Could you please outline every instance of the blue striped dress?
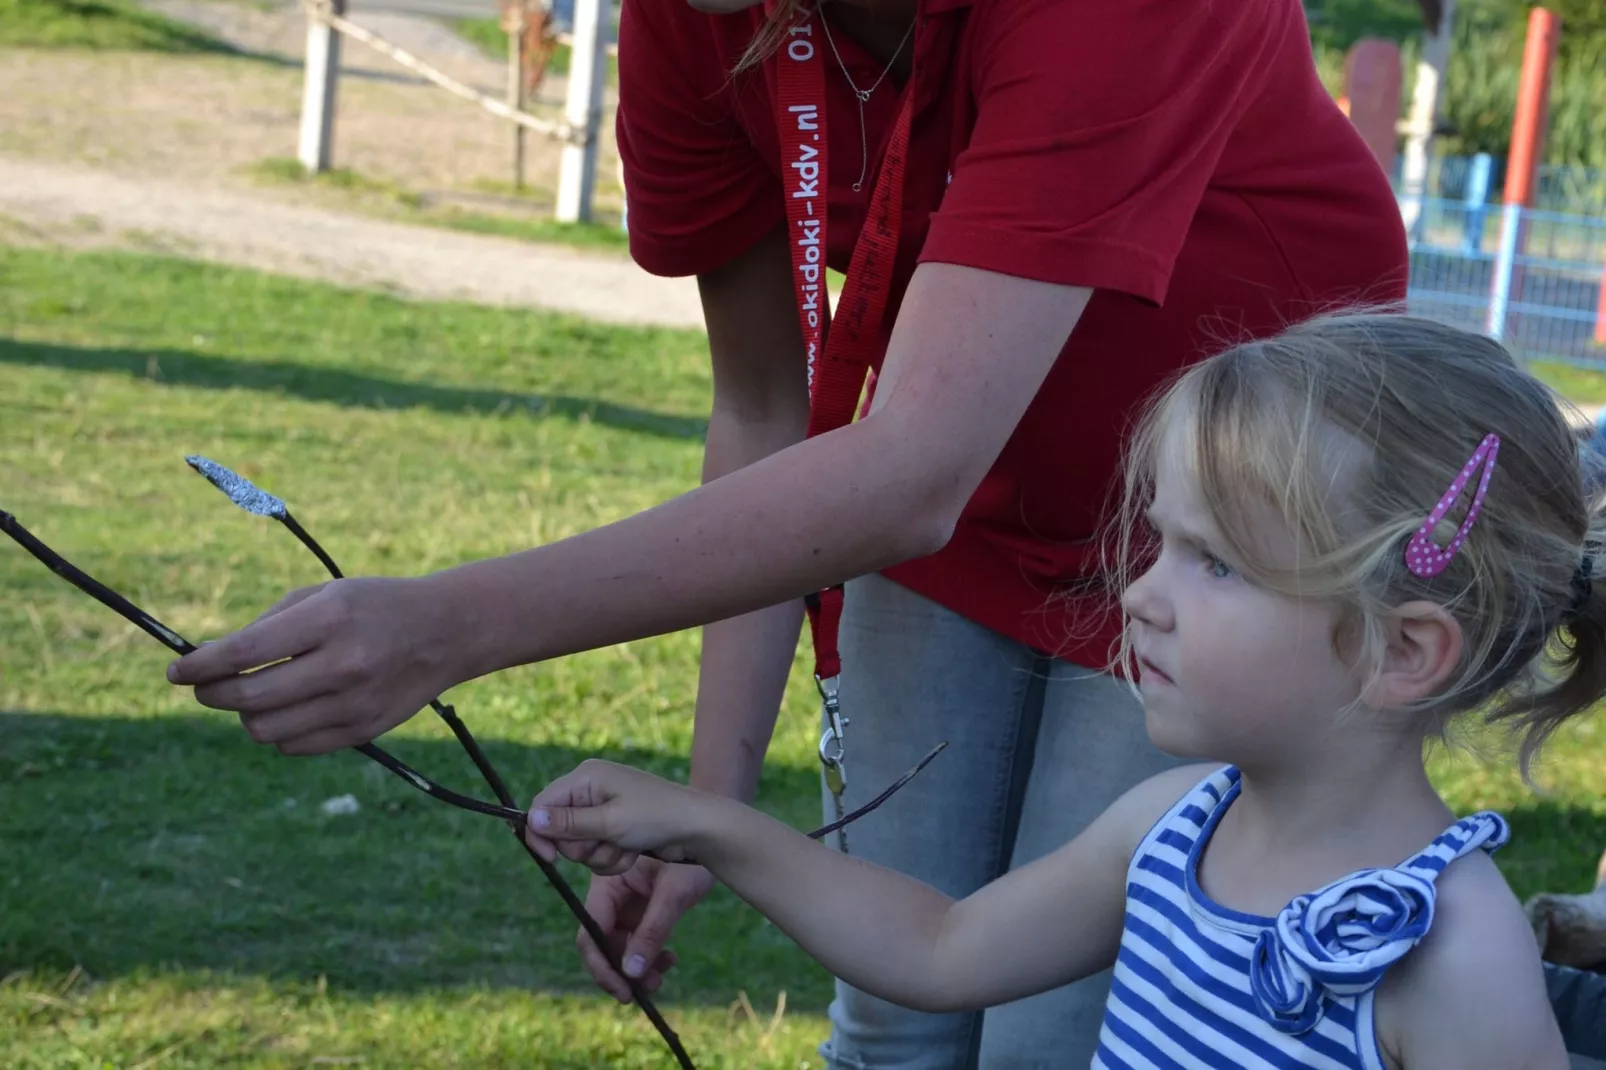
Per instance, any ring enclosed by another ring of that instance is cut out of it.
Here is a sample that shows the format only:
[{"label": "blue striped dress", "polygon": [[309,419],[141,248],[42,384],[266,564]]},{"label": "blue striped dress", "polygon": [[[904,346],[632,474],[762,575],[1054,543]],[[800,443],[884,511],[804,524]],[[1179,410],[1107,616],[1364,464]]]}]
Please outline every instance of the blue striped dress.
[{"label": "blue striped dress", "polygon": [[1294,900],[1274,919],[1229,910],[1210,900],[1196,880],[1202,848],[1241,789],[1238,771],[1228,766],[1200,783],[1162,818],[1139,845],[1129,867],[1124,931],[1093,1067],[1097,1070],[1173,1070],[1303,1068],[1310,1070],[1384,1070],[1373,1027],[1373,995],[1388,968],[1419,942],[1433,922],[1436,878],[1452,860],[1479,848],[1491,852],[1507,841],[1510,831],[1500,815],[1484,811],[1456,822],[1423,851],[1395,868],[1363,870]]}]

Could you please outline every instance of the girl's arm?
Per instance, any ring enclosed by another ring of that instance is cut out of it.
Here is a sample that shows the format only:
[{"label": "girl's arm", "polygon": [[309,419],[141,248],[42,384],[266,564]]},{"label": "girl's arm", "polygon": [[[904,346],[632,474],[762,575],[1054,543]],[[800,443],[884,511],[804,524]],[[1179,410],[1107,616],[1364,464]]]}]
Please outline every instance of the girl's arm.
[{"label": "girl's arm", "polygon": [[499,669],[720,620],[772,606],[841,581],[936,551],[946,543],[960,512],[1007,442],[1081,315],[1091,291],[947,264],[919,266],[903,300],[870,415],[858,422],[787,448],[634,517],[540,548],[466,565],[417,580],[348,580],[284,602],[257,622],[176,662],[168,677],[195,686],[202,704],[242,712],[253,737],[292,753],[319,753],[371,739],[404,720],[449,686]]},{"label": "girl's arm", "polygon": [[628,866],[640,851],[652,851],[668,861],[698,861],[785,932],[834,975],[885,1000],[920,1010],[939,1012],[992,1006],[1063,984],[1107,967],[1114,961],[1122,929],[1126,867],[1135,846],[1156,819],[1204,774],[1198,766],[1166,772],[1132,789],[1064,848],[957,901],[914,879],[831,850],[757,811],[720,796],[694,791],[623,766],[591,760],[543,791],[532,804],[528,833],[532,845],[549,860],[556,852],[605,872]]},{"label": "girl's arm", "polygon": [[1538,948],[1523,909],[1490,858],[1475,854],[1452,863],[1438,879],[1433,927],[1421,943],[1388,973],[1376,996],[1376,1035],[1390,1070],[1567,1070],[1569,1061],[1554,1012],[1550,1007]]}]

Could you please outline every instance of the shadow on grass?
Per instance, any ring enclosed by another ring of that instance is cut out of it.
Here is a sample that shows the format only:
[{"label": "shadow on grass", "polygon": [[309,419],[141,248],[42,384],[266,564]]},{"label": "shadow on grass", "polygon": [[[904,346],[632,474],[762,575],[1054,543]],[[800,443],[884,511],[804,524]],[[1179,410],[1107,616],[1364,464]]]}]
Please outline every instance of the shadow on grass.
[{"label": "shadow on grass", "polygon": [[0,339],[0,364],[56,368],[92,374],[116,374],[186,387],[222,390],[253,390],[353,408],[384,409],[423,408],[450,414],[491,414],[520,413],[589,421],[616,429],[674,439],[701,439],[707,431],[705,419],[657,412],[589,398],[560,395],[541,395],[390,379],[323,366],[200,355],[174,349],[94,348]]},{"label": "shadow on grass", "polygon": [[[0,711],[0,976],[19,970],[82,969],[101,978],[177,967],[305,981],[324,976],[331,986],[359,992],[403,992],[470,984],[590,992],[572,943],[577,923],[498,821],[438,804],[351,751],[312,759],[287,759],[251,743],[229,715],[98,718]],[[821,1012],[830,996],[827,975],[755,913],[721,888],[687,917],[673,941],[682,959],[661,996],[662,1002],[726,1006],[739,988],[767,1007],[783,989],[798,1010]],[[484,748],[521,799],[593,754],[487,738]],[[490,794],[457,744],[440,727],[441,737],[386,741],[397,755],[444,784],[486,798]],[[813,770],[771,766],[760,803],[798,827],[817,816],[818,785]],[[644,751],[614,751],[605,756],[669,775],[684,774],[685,759]],[[327,815],[320,804],[350,792],[362,807],[356,814]],[[572,884],[584,895],[585,872],[566,866]]]},{"label": "shadow on grass", "polygon": [[[302,70],[304,63],[299,57],[241,47],[212,34],[207,28],[143,9],[130,0],[0,0],[0,46],[35,48],[151,52],[170,55],[225,56],[286,69]],[[426,78],[400,71],[380,70],[349,64],[342,66],[341,77],[408,85],[430,85]]]}]

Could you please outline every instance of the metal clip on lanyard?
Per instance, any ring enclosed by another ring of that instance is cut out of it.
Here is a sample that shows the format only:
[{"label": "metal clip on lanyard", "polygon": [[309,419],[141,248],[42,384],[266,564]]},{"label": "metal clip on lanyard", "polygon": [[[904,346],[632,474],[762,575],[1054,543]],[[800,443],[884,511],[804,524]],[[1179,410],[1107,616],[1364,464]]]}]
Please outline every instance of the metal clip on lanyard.
[{"label": "metal clip on lanyard", "polygon": [[[844,730],[849,722],[841,713],[838,695],[838,676],[822,679],[816,676],[816,684],[822,699],[826,727],[821,735],[818,751],[823,770],[825,783],[833,798],[835,821],[842,821],[845,813],[843,795],[846,787]],[[838,847],[842,854],[848,854],[846,827],[837,830]]]},{"label": "metal clip on lanyard", "polygon": [[[851,423],[873,358],[884,349],[884,324],[898,244],[914,92],[906,89],[852,257],[835,322],[826,330],[830,317],[825,278],[829,173],[825,116],[824,56],[815,45],[818,14],[791,28],[778,62],[776,104],[790,253],[800,325],[807,354],[810,407],[807,435],[812,437]],[[849,722],[841,711],[838,688],[841,666],[836,643],[843,593],[836,585],[806,599],[815,654],[815,677],[824,707],[819,756],[838,819],[845,810],[845,729]],[[838,829],[838,849],[847,853],[846,834]]]}]

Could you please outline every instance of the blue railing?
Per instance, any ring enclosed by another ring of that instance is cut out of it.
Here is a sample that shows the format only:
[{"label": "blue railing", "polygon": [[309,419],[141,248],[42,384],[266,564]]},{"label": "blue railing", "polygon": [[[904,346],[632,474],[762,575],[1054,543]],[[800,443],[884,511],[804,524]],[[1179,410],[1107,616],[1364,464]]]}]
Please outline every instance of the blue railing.
[{"label": "blue railing", "polygon": [[[1566,165],[1541,165],[1536,178],[1532,207],[1543,210],[1590,216],[1606,215],[1606,170]],[[1468,157],[1433,157],[1428,168],[1426,191],[1429,197],[1460,201],[1476,199],[1500,201],[1504,186],[1507,161],[1485,154]],[[1397,160],[1393,177],[1397,189],[1400,184],[1402,163]]]},{"label": "blue railing", "polygon": [[[1485,155],[1467,160],[1447,160],[1429,175],[1429,197],[1417,204],[1402,197],[1402,207],[1411,231],[1411,272],[1408,301],[1412,310],[1499,338],[1522,358],[1606,365],[1606,309],[1602,290],[1606,265],[1606,202],[1594,211],[1583,197],[1592,174],[1581,169],[1551,169],[1548,188],[1541,182],[1538,208],[1518,208],[1500,204],[1494,163]],[[1575,211],[1559,211],[1548,207],[1563,200]],[[1594,175],[1606,190],[1606,175]]]}]

